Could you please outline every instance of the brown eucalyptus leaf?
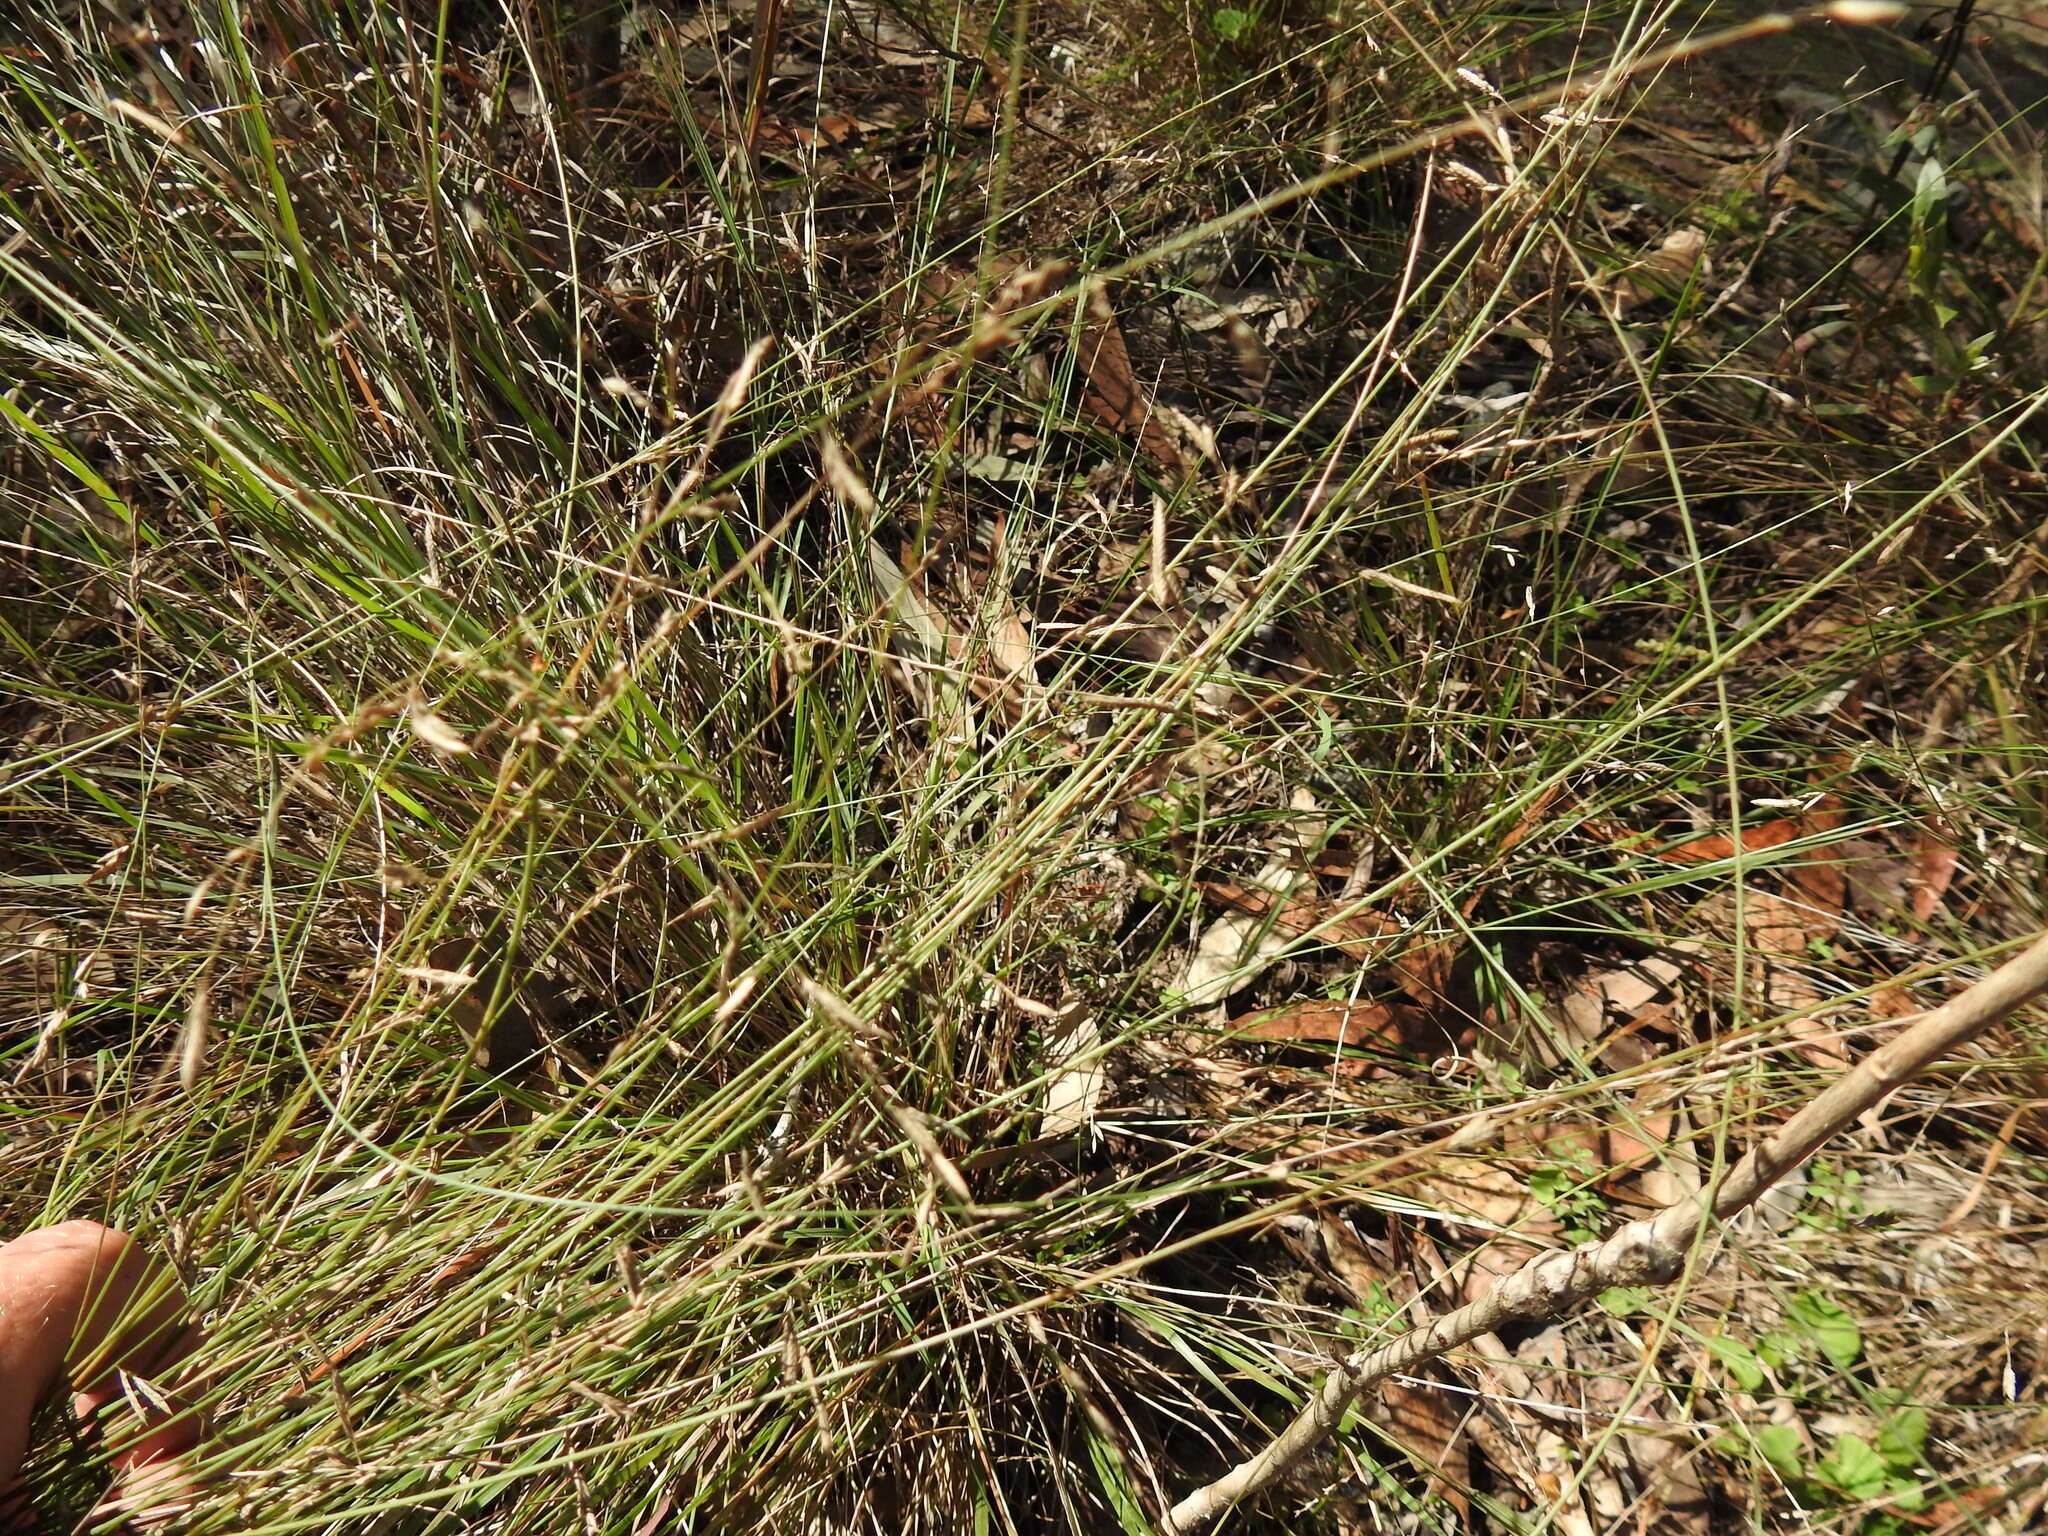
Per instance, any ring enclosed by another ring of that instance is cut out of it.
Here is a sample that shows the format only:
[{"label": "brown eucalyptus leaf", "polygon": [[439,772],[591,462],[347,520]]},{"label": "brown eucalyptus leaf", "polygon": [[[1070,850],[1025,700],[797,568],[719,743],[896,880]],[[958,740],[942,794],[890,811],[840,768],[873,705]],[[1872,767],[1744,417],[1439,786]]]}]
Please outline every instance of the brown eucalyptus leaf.
[{"label": "brown eucalyptus leaf", "polygon": [[1144,451],[1164,468],[1179,475],[1185,466],[1179,449],[1157,419],[1149,396],[1136,378],[1124,335],[1103,284],[1090,283],[1084,302],[1083,320],[1077,340],[1077,363],[1083,379],[1083,405],[1107,426],[1134,437]]}]

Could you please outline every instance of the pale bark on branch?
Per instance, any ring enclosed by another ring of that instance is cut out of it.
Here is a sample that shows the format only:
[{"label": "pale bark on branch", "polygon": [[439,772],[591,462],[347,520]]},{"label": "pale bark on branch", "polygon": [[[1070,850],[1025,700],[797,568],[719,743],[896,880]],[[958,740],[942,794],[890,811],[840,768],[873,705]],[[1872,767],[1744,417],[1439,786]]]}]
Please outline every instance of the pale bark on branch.
[{"label": "pale bark on branch", "polygon": [[1406,1371],[1511,1322],[1550,1319],[1566,1314],[1611,1287],[1667,1283],[1676,1277],[1706,1228],[1741,1211],[1865,1111],[2048,989],[2048,934],[2017,956],[1857,1062],[1745,1156],[1718,1186],[1578,1249],[1545,1253],[1498,1281],[1479,1299],[1383,1346],[1352,1355],[1320,1382],[1295,1420],[1266,1447],[1222,1477],[1182,1498],[1169,1513],[1163,1528],[1172,1536],[1196,1536],[1246,1498],[1274,1483],[1330,1436],[1356,1398],[1391,1375]]}]

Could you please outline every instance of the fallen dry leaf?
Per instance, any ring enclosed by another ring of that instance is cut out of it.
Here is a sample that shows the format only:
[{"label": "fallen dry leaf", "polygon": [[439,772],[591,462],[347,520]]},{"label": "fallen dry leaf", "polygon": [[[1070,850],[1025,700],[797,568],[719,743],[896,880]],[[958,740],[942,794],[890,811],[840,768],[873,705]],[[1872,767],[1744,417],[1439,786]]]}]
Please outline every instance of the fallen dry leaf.
[{"label": "fallen dry leaf", "polygon": [[[1687,1536],[1708,1536],[1713,1529],[1714,1503],[1697,1471],[1698,1447],[1673,1438],[1623,1430],[1622,1443],[1636,1467],[1643,1486],[1641,1521],[1636,1530],[1667,1530]],[[1665,1517],[1662,1523],[1655,1519],[1660,1512]]]},{"label": "fallen dry leaf", "polygon": [[[898,625],[890,637],[895,647],[919,661],[964,663],[983,659],[991,665],[965,672],[966,694],[949,679],[935,682],[934,696],[941,709],[953,715],[952,733],[970,740],[975,720],[968,694],[993,708],[1014,709],[1016,690],[1035,681],[1036,652],[1014,609],[999,599],[985,600],[979,640],[934,602],[919,577],[892,558],[877,542],[870,541],[870,567],[879,590]],[[841,475],[852,476],[841,499],[854,500],[850,493],[859,480],[845,461],[828,452],[823,461],[837,491]]]},{"label": "fallen dry leaf", "polygon": [[[1281,940],[1274,952],[1293,939],[1314,932],[1315,938],[1362,962],[1385,964],[1410,998],[1424,1009],[1438,1011],[1451,1002],[1452,971],[1464,947],[1461,939],[1426,939],[1401,948],[1407,929],[1399,920],[1374,911],[1345,912],[1343,903],[1319,896],[1288,900],[1269,918],[1277,899],[1267,891],[1214,880],[1202,883],[1203,892],[1248,920],[1256,920]],[[1435,1028],[1436,1045],[1410,1047],[1434,1055],[1450,1044],[1455,1032],[1451,1027]]]},{"label": "fallen dry leaf", "polygon": [[1407,1186],[1413,1194],[1447,1215],[1490,1233],[1513,1232],[1543,1240],[1554,1238],[1561,1229],[1557,1218],[1531,1193],[1524,1171],[1489,1158],[1444,1156],[1434,1159],[1426,1170],[1414,1175]]},{"label": "fallen dry leaf", "polygon": [[1044,1089],[1040,1124],[1041,1134],[1048,1137],[1071,1136],[1085,1131],[1100,1100],[1105,1080],[1099,1049],[1101,1042],[1093,1013],[1077,1004],[1062,1011],[1060,1022],[1050,1026],[1056,1034],[1047,1047],[1046,1064],[1057,1070]]},{"label": "fallen dry leaf", "polygon": [[1106,425],[1133,436],[1144,450],[1163,467],[1178,475],[1186,468],[1179,449],[1155,417],[1150,398],[1136,379],[1125,338],[1103,284],[1094,281],[1087,289],[1076,358],[1083,382],[1083,405]]},{"label": "fallen dry leaf", "polygon": [[1395,1007],[1383,1003],[1314,1001],[1292,1005],[1258,1018],[1241,1031],[1246,1039],[1331,1043],[1352,1048],[1375,1047],[1383,1049],[1400,1049],[1402,1020]]},{"label": "fallen dry leaf", "polygon": [[[1727,950],[1719,964],[1732,979],[1737,942],[1744,957],[1743,978],[1752,998],[1772,1014],[1804,1014],[1789,1025],[1800,1053],[1815,1065],[1831,1069],[1847,1068],[1850,1060],[1835,1031],[1813,1011],[1826,997],[1802,964],[1813,941],[1830,939],[1839,929],[1839,915],[1762,891],[1742,891],[1739,906],[1736,891],[1719,892],[1693,909],[1693,921],[1722,941]],[[1738,939],[1737,911],[1741,919]]]},{"label": "fallen dry leaf", "polygon": [[1418,942],[1396,954],[1388,963],[1405,991],[1418,1002],[1429,1007],[1451,1002],[1451,989],[1456,962],[1466,947],[1461,937]]},{"label": "fallen dry leaf", "polygon": [[838,113],[828,113],[818,116],[814,123],[788,122],[772,118],[763,118],[755,137],[756,144],[765,150],[813,149],[839,146],[857,134],[869,131],[881,125]]},{"label": "fallen dry leaf", "polygon": [[[1843,817],[1832,797],[1825,797],[1815,810],[1798,816],[1779,818],[1743,826],[1739,843],[1742,852],[1752,854],[1822,834],[1839,826]],[[1701,837],[1655,852],[1654,856],[1665,862],[1688,864],[1716,862],[1733,858],[1739,844],[1733,835],[1716,833]]]},{"label": "fallen dry leaf", "polygon": [[1029,679],[1035,676],[1037,651],[1014,606],[999,594],[991,592],[984,595],[986,655],[1008,676]]},{"label": "fallen dry leaf", "polygon": [[[1431,1058],[1441,1054],[1451,1044],[1445,1031],[1417,1009],[1399,1002],[1307,1001],[1261,1016],[1239,1031],[1244,1039],[1309,1044],[1329,1044],[1352,1050],[1367,1049],[1385,1053]],[[1372,1070],[1372,1062],[1348,1056],[1335,1061],[1333,1069],[1342,1076],[1357,1076]]]},{"label": "fallen dry leaf", "polygon": [[[1815,909],[1832,914],[1840,914],[1847,911],[1851,903],[1851,880],[1847,868],[1840,862],[1803,861],[1791,866],[1786,873],[1790,882]],[[1847,857],[1844,845],[1834,845],[1831,851],[1837,859]]]},{"label": "fallen dry leaf", "polygon": [[1240,913],[1228,913],[1205,928],[1175,990],[1181,1007],[1196,1009],[1215,1007],[1249,983],[1288,948],[1292,938],[1276,925],[1268,926],[1255,917]]},{"label": "fallen dry leaf", "polygon": [[[1649,956],[1631,964],[1582,977],[1558,1002],[1552,1013],[1557,1035],[1546,1043],[1563,1060],[1572,1052],[1589,1054],[1604,1041],[1600,1054],[1601,1063],[1614,1071],[1638,1063],[1650,1054],[1638,1044],[1633,1052],[1622,1046],[1642,1030],[1671,1021],[1670,997],[1689,964],[1680,954],[1692,946],[1674,946],[1670,954]],[[1617,1053],[1635,1060],[1611,1060]]]},{"label": "fallen dry leaf", "polygon": [[1448,1393],[1432,1387],[1393,1380],[1378,1387],[1371,1419],[1393,1444],[1403,1451],[1427,1474],[1431,1491],[1464,1518],[1469,1507],[1464,1490],[1471,1486],[1470,1452],[1463,1430],[1463,1414],[1453,1408]]},{"label": "fallen dry leaf", "polygon": [[1551,809],[1563,792],[1562,784],[1552,784],[1541,792],[1524,811],[1515,824],[1500,841],[1495,851],[1496,857],[1504,855],[1522,842],[1534,832],[1547,825]]},{"label": "fallen dry leaf", "polygon": [[1280,904],[1283,914],[1292,909],[1291,894],[1308,880],[1305,867],[1328,833],[1327,823],[1309,792],[1298,789],[1289,801],[1293,815],[1272,840],[1272,852],[1247,886],[1227,886],[1234,899],[1222,902],[1233,909],[1210,924],[1201,935],[1175,991],[1183,1008],[1215,1007],[1257,977],[1306,928],[1292,928],[1262,916],[1269,908]]},{"label": "fallen dry leaf", "polygon": [[[1902,1510],[1895,1511],[1902,1517],[1914,1519],[1934,1536],[1960,1536],[1966,1532],[1979,1532],[1992,1529],[1991,1518],[1995,1512],[2016,1497],[2015,1489],[1999,1486],[1981,1486],[1964,1490],[1950,1497],[1938,1500],[1917,1515],[1909,1516]],[[2020,1526],[2010,1525],[2005,1529],[2018,1530]],[[1886,1506],[1888,1510],[1895,1510],[1896,1506]]]},{"label": "fallen dry leaf", "polygon": [[1723,892],[1695,908],[1694,918],[1725,936],[1733,934],[1738,905],[1747,948],[1768,960],[1795,959],[1806,955],[1812,942],[1832,937],[1838,930],[1837,916],[1809,905],[1761,891],[1744,891],[1738,904],[1735,892]]},{"label": "fallen dry leaf", "polygon": [[1931,919],[1940,906],[1955,875],[1959,852],[1940,822],[1930,822],[1922,831],[1914,866],[1915,883],[1911,897],[1911,910],[1915,919],[1923,923]]},{"label": "fallen dry leaf", "polygon": [[1556,1428],[1539,1424],[1532,1430],[1532,1454],[1537,1474],[1536,1487],[1540,1492],[1540,1503],[1551,1527],[1563,1536],[1594,1536],[1596,1525],[1587,1507],[1592,1484],[1599,1471],[1598,1467],[1581,1469],[1575,1449]]}]

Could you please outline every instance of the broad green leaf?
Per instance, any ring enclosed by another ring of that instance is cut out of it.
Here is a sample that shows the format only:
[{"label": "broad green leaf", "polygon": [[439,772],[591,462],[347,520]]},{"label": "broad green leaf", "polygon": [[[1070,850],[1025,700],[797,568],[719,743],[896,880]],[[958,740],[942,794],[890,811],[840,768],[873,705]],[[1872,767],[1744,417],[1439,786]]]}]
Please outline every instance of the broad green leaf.
[{"label": "broad green leaf", "polygon": [[1925,1409],[1917,1406],[1905,1406],[1888,1417],[1880,1429],[1877,1441],[1877,1451],[1890,1466],[1903,1471],[1910,1471],[1920,1466],[1925,1457],[1925,1446],[1929,1428],[1928,1416]]},{"label": "broad green leaf", "polygon": [[1923,159],[1916,180],[1912,201],[1912,215],[1916,226],[1925,227],[1933,223],[1937,210],[1945,214],[1947,185],[1944,167],[1938,158],[1930,154]]},{"label": "broad green leaf", "polygon": [[1866,1439],[1852,1434],[1844,1434],[1835,1440],[1829,1454],[1816,1468],[1816,1475],[1831,1486],[1854,1498],[1863,1499],[1876,1497],[1886,1492],[1890,1484],[1890,1471],[1884,1460]]},{"label": "broad green leaf", "polygon": [[1755,1449],[1780,1476],[1788,1481],[1797,1480],[1802,1474],[1803,1440],[1796,1426],[1789,1424],[1769,1424],[1757,1429],[1754,1438]]},{"label": "broad green leaf", "polygon": [[1707,1338],[1705,1342],[1708,1349],[1728,1370],[1743,1391],[1754,1391],[1764,1383],[1766,1374],[1764,1367],[1755,1352],[1739,1340],[1724,1335]]},{"label": "broad green leaf", "polygon": [[1780,1368],[1810,1353],[1807,1339],[1787,1329],[1773,1329],[1768,1331],[1756,1342],[1756,1352],[1765,1365],[1774,1369]]},{"label": "broad green leaf", "polygon": [[1817,1344],[1823,1353],[1838,1369],[1848,1370],[1862,1358],[1863,1344],[1858,1324],[1841,1307],[1819,1292],[1807,1291],[1794,1295],[1787,1309],[1794,1324]]},{"label": "broad green leaf", "polygon": [[1610,1287],[1595,1298],[1597,1305],[1612,1315],[1625,1316],[1641,1311],[1648,1305],[1654,1294],[1649,1288],[1635,1286]]}]

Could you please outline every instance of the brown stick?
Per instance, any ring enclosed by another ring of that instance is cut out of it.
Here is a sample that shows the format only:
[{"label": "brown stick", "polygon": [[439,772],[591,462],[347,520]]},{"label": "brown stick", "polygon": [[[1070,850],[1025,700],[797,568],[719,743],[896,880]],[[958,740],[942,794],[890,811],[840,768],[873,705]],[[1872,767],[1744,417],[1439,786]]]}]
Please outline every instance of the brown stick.
[{"label": "brown stick", "polygon": [[1545,1253],[1496,1282],[1484,1297],[1376,1349],[1355,1353],[1323,1379],[1295,1420],[1262,1451],[1175,1504],[1163,1526],[1170,1536],[1195,1536],[1243,1500],[1279,1479],[1332,1434],[1350,1404],[1374,1385],[1514,1321],[1546,1319],[1572,1311],[1611,1286],[1666,1283],[1676,1277],[1707,1226],[1742,1211],[1860,1114],[2048,989],[2048,934],[2029,948],[1858,1062],[1746,1155],[1705,1202],[1683,1201],[1646,1220],[1631,1223],[1603,1241],[1573,1250]]}]

